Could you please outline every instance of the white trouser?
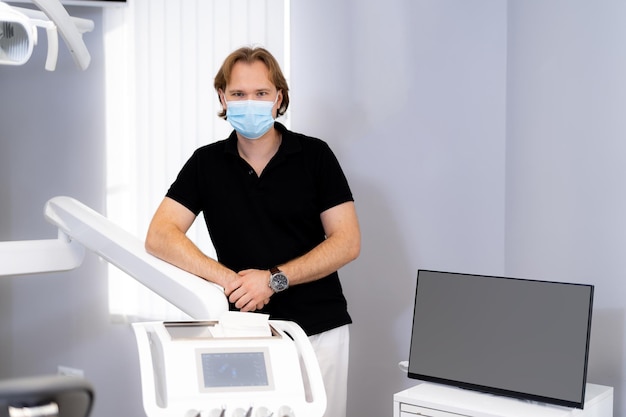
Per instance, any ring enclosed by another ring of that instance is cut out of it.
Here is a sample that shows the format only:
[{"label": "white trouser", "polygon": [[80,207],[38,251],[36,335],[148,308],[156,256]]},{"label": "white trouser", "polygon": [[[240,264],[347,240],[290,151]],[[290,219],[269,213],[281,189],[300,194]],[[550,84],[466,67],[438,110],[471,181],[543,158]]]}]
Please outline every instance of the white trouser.
[{"label": "white trouser", "polygon": [[316,354],[320,367],[325,387],[327,398],[327,407],[324,417],[346,417],[347,389],[349,354],[349,324],[315,335],[308,337]]}]

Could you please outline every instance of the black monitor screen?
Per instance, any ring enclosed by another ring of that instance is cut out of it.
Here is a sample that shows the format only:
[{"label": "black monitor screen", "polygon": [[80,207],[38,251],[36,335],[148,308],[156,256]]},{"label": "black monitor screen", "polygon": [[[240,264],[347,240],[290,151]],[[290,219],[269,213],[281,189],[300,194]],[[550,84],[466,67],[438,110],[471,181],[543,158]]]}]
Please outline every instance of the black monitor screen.
[{"label": "black monitor screen", "polygon": [[593,286],[588,285],[419,270],[418,274],[408,373],[410,378],[447,384],[487,392],[571,407],[583,408],[584,402],[593,295]]}]

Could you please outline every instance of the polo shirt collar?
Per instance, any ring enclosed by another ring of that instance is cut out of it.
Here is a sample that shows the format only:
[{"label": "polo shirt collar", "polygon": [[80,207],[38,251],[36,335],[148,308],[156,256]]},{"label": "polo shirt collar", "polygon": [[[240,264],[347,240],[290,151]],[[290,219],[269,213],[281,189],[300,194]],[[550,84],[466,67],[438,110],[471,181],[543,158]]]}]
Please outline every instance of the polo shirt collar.
[{"label": "polo shirt collar", "polygon": [[[301,145],[297,136],[295,135],[282,124],[278,122],[275,122],[274,126],[282,136],[282,141],[278,153],[283,154],[289,154],[297,152],[301,150]],[[236,131],[233,130],[227,140],[224,152],[239,156],[239,153],[237,147],[237,138]]]}]

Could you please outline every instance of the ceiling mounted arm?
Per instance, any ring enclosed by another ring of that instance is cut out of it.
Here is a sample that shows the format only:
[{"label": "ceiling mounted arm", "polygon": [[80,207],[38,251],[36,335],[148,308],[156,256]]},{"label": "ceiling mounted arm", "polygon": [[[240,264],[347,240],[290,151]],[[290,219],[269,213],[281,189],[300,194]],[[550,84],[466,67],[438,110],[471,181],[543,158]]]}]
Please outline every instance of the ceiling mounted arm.
[{"label": "ceiling mounted arm", "polygon": [[[32,0],[34,4],[38,6],[48,17],[49,19],[55,23],[71,54],[76,64],[80,69],[85,70],[90,64],[91,57],[82,37],[82,33],[79,30],[73,19],[62,5],[59,0]],[[91,27],[82,27],[85,31],[89,31],[93,30],[93,22],[91,22]]]}]

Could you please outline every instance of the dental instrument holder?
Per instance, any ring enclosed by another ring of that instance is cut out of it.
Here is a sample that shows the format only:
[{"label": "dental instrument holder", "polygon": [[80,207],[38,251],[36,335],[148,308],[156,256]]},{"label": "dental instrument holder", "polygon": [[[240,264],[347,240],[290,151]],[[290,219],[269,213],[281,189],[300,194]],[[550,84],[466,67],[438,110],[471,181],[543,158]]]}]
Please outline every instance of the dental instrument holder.
[{"label": "dental instrument holder", "polygon": [[[139,350],[144,408],[150,417],[178,415],[188,417],[195,412],[192,417],[214,417],[215,410],[220,410],[216,417],[321,417],[326,409],[326,395],[320,370],[311,345],[301,328],[292,322],[269,320],[273,333],[269,338],[189,338],[183,343],[172,343],[159,328],[169,324],[161,322],[133,324]],[[0,276],[8,276],[72,270],[80,266],[84,258],[86,248],[113,264],[196,320],[184,323],[193,326],[200,321],[216,321],[229,307],[222,288],[148,254],[140,240],[95,211],[70,197],[60,196],[50,199],[45,205],[44,218],[58,227],[57,239],[4,242],[0,242]],[[270,402],[254,401],[250,392],[234,390],[235,394],[223,390],[225,397],[201,392],[189,392],[183,401],[187,403],[194,394],[200,409],[188,409],[185,414],[178,398],[163,397],[163,392],[172,392],[175,381],[156,380],[167,375],[157,370],[164,369],[172,359],[168,354],[179,350],[181,345],[189,349],[190,341],[216,352],[226,343],[229,351],[238,346],[265,346],[269,351],[284,352],[285,358],[272,352],[269,366],[282,368],[276,375],[283,375],[285,368],[296,372],[299,379],[295,391],[289,392],[284,401],[292,401],[272,411],[267,405],[278,404],[281,391],[266,390],[263,395]],[[176,346],[155,351],[157,346]],[[296,352],[296,360],[290,352]],[[158,334],[161,342],[155,341]],[[284,347],[276,348],[277,343]]]}]

